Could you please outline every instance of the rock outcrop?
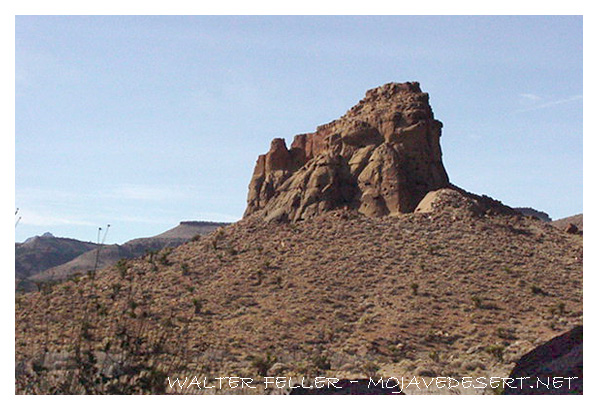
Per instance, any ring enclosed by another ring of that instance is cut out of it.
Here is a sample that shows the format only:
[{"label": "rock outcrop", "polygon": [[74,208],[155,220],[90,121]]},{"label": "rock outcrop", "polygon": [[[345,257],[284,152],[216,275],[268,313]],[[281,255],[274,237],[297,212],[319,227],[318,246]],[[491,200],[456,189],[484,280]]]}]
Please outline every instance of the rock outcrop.
[{"label": "rock outcrop", "polygon": [[480,216],[486,214],[509,214],[507,215],[519,214],[515,210],[505,205],[499,201],[484,195],[480,196],[469,192],[456,186],[450,184],[449,187],[428,192],[420,202],[414,211],[416,213],[433,213],[443,211],[454,211],[460,213],[465,213],[474,216]]},{"label": "rock outcrop", "polygon": [[534,217],[542,221],[547,222],[551,222],[552,220],[550,216],[545,212],[534,209],[530,207],[516,207],[513,209],[524,215]]},{"label": "rock outcrop", "polygon": [[442,123],[434,118],[427,93],[422,92],[417,82],[390,83],[368,91],[363,99],[338,120],[318,127],[314,133],[296,135],[289,149],[282,138],[273,139],[269,152],[258,157],[249,187],[248,202],[244,217],[257,214],[268,220],[293,221],[305,219],[329,210],[344,207],[357,210],[368,216],[383,216],[412,212],[428,192],[450,186],[449,179],[443,165],[440,143]]},{"label": "rock outcrop", "polygon": [[517,362],[509,377],[518,382],[520,378],[525,378],[522,384],[513,384],[505,389],[504,394],[511,395],[583,394],[583,326],[578,326],[536,348],[522,357]]}]

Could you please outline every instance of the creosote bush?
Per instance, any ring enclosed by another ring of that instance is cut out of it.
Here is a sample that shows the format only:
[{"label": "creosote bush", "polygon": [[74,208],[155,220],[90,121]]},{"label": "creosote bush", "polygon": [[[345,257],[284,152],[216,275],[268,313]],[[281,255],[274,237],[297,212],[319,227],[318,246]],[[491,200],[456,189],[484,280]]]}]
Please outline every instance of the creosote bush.
[{"label": "creosote bush", "polygon": [[316,369],[321,370],[330,370],[331,368],[331,363],[329,359],[326,355],[320,354],[322,355],[317,355],[312,358],[312,364]]},{"label": "creosote bush", "polygon": [[503,362],[503,357],[505,350],[505,346],[496,344],[494,345],[490,345],[486,347],[485,348],[485,352],[489,353],[490,354],[499,362]]},{"label": "creosote bush", "polygon": [[531,290],[532,294],[537,295],[545,295],[545,294],[544,290],[540,287],[535,285],[531,285]]},{"label": "creosote bush", "polygon": [[123,278],[127,275],[128,267],[129,269],[127,261],[128,260],[122,259],[117,262],[116,267],[122,279]]},{"label": "creosote bush", "polygon": [[267,352],[265,356],[257,356],[251,358],[251,365],[256,371],[260,376],[267,376],[269,370],[277,361],[277,357],[272,355]]},{"label": "creosote bush", "polygon": [[366,375],[364,376],[370,377],[374,377],[378,376],[378,371],[380,370],[380,366],[378,364],[373,361],[367,361],[360,365],[360,371]]},{"label": "creosote bush", "polygon": [[566,307],[565,303],[563,302],[559,302],[554,306],[550,308],[550,313],[553,315],[557,314],[560,315],[564,315],[566,311],[565,307]]},{"label": "creosote bush", "polygon": [[471,300],[473,303],[475,308],[481,308],[482,306],[482,299],[478,296],[473,296],[472,295]]},{"label": "creosote bush", "polygon": [[201,301],[195,298],[192,301],[192,302],[194,306],[194,313],[196,314],[200,314],[202,310],[203,305]]},{"label": "creosote bush", "polygon": [[172,251],[172,248],[168,247],[164,249],[163,250],[158,259],[158,261],[161,265],[166,266],[172,265],[171,264],[168,258]]}]

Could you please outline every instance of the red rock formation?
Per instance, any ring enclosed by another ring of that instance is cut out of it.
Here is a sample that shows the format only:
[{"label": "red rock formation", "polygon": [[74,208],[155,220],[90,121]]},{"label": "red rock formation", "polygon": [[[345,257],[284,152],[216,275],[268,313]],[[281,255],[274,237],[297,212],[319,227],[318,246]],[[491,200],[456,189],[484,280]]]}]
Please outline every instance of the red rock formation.
[{"label": "red rock formation", "polygon": [[269,220],[298,220],[307,218],[328,210],[345,207],[356,209],[365,215],[374,216],[412,212],[428,192],[450,186],[448,177],[441,160],[440,140],[442,123],[434,118],[427,93],[422,92],[418,83],[390,83],[368,91],[363,99],[338,120],[318,127],[315,132],[297,135],[288,150],[283,139],[274,139],[268,154],[259,156],[249,187],[248,202],[245,217],[257,213]]}]

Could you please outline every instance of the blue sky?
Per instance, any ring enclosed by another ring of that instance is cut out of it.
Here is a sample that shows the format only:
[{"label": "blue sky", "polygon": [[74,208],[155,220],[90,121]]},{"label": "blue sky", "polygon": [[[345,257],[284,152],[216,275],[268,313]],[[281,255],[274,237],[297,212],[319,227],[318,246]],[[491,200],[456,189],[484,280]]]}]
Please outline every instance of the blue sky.
[{"label": "blue sky", "polygon": [[183,220],[236,221],[243,214],[250,177],[257,155],[266,152],[273,137],[291,138],[339,117],[362,98],[366,90],[393,81],[419,81],[423,90],[429,92],[435,116],[444,123],[442,140],[443,160],[452,182],[470,191],[491,196],[511,206],[532,206],[558,218],[582,212],[583,85],[582,80],[582,17],[570,16],[449,16],[253,17],[18,16],[16,20],[15,87],[15,200],[21,219],[15,233],[17,242],[49,230],[56,235],[95,241],[98,226],[112,225],[106,241],[111,243],[160,233]]}]

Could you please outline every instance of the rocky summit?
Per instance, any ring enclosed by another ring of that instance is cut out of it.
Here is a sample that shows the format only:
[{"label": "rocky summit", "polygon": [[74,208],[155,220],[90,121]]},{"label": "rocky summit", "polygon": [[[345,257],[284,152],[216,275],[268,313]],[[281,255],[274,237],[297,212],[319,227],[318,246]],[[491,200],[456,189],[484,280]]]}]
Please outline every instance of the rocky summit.
[{"label": "rocky summit", "polygon": [[368,91],[363,99],[339,119],[318,127],[314,133],[296,135],[289,149],[283,139],[275,137],[267,154],[259,155],[249,187],[248,202],[245,216],[256,214],[268,220],[291,221],[302,220],[332,209],[343,208],[355,209],[367,216],[384,216],[412,212],[428,192],[451,186],[442,161],[440,142],[442,123],[434,118],[427,93],[421,91],[419,82],[390,83]]}]

